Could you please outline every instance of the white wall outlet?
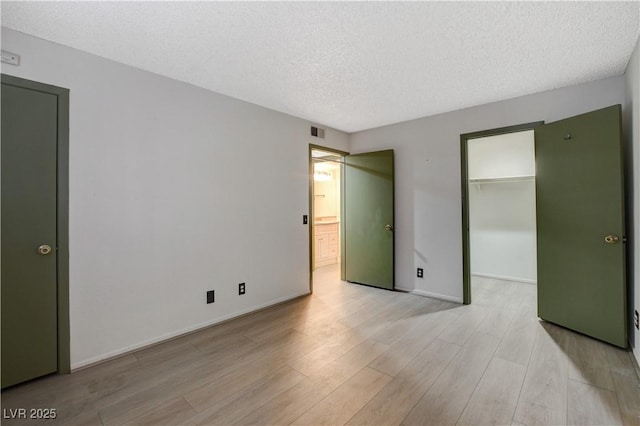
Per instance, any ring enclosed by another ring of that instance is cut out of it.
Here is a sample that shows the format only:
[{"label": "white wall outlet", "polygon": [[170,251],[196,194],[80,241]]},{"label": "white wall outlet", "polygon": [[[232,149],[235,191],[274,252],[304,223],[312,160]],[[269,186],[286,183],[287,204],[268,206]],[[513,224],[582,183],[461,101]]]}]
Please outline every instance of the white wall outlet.
[{"label": "white wall outlet", "polygon": [[1,53],[1,62],[17,66],[19,66],[20,60],[20,56],[16,54],[2,50]]}]

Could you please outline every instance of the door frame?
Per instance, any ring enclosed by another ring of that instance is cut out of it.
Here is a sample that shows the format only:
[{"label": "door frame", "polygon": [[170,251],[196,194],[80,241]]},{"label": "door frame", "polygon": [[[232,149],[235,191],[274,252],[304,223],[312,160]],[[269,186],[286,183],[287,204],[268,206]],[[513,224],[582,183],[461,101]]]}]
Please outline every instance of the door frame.
[{"label": "door frame", "polygon": [[69,312],[69,191],[69,89],[62,88],[5,74],[0,74],[1,83],[20,88],[36,91],[53,95],[57,97],[57,209],[56,235],[57,241],[57,263],[56,267],[57,273],[56,279],[57,283],[57,374],[70,374],[70,337]]},{"label": "door frame", "polygon": [[523,131],[531,130],[540,125],[544,124],[544,121],[537,121],[528,123],[462,134],[460,136],[461,174],[462,215],[462,246],[463,280],[463,304],[471,304],[471,282],[470,259],[469,217],[469,201],[468,178],[468,144],[469,140],[518,132]]},{"label": "door frame", "polygon": [[[308,150],[308,163],[309,171],[308,175],[309,183],[309,215],[308,220],[309,234],[309,287],[310,293],[313,293],[313,282],[314,260],[315,250],[313,236],[314,214],[314,182],[313,163],[312,150],[318,150],[332,153],[344,157],[350,153],[336,149],[310,143]],[[344,242],[344,221],[340,220],[340,246],[341,268],[341,279],[344,280],[345,274]],[[341,164],[341,180],[340,184],[341,188],[340,195],[341,213],[342,215],[344,204],[344,164]]]}]

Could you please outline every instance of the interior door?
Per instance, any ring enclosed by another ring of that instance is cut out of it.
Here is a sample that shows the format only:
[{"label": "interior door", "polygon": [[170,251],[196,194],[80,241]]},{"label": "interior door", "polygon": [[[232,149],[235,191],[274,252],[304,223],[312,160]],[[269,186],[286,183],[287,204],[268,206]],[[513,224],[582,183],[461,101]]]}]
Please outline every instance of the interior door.
[{"label": "interior door", "polygon": [[2,112],[1,123],[1,266],[2,287],[1,292],[1,380],[2,388],[57,371],[57,281],[56,277],[57,163],[57,96],[50,94],[2,83],[1,103]]},{"label": "interior door", "polygon": [[621,107],[618,105],[541,126],[535,128],[538,282],[538,313],[540,318],[621,347],[627,346],[626,311],[624,200],[621,136]]},{"label": "interior door", "polygon": [[345,277],[347,281],[388,289],[394,289],[394,155],[393,150],[381,151],[344,156],[344,210],[345,252],[344,263]]}]

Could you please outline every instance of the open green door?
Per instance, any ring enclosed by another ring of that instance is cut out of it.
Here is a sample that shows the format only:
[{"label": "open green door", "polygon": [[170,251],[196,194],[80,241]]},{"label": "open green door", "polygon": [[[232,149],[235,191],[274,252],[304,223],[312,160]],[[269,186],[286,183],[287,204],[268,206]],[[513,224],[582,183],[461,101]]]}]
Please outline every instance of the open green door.
[{"label": "open green door", "polygon": [[394,155],[393,150],[382,151],[344,156],[344,227],[345,235],[344,244],[345,256],[344,260],[345,277],[346,281],[388,289],[394,289]]},{"label": "open green door", "polygon": [[535,128],[537,219],[538,304],[538,316],[543,319],[621,347],[627,347],[626,310],[624,199],[621,136],[621,107],[617,105]]}]

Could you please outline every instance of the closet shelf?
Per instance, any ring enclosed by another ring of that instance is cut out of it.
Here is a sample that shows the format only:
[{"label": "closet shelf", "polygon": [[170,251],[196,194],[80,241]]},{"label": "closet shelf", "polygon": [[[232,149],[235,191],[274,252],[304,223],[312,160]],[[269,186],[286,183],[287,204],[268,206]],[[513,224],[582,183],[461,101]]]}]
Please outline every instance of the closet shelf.
[{"label": "closet shelf", "polygon": [[531,181],[535,180],[535,176],[531,175],[526,175],[522,176],[513,176],[501,177],[485,178],[469,179],[469,183],[497,183],[510,182]]}]

